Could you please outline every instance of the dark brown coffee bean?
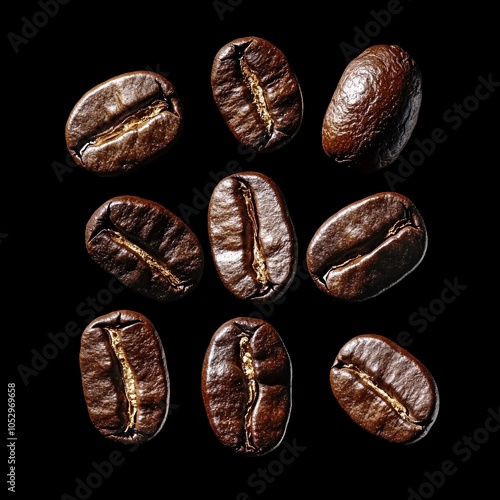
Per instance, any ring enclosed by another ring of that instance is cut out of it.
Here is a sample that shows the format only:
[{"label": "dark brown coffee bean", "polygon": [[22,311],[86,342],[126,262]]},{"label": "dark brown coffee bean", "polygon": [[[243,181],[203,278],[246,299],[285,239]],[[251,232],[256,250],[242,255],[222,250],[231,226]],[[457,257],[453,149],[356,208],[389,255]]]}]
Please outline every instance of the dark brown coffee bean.
[{"label": "dark brown coffee bean", "polygon": [[75,163],[84,169],[102,176],[111,176],[131,172],[155,158],[172,146],[180,134],[183,122],[183,114],[180,101],[172,84],[164,76],[148,71],[137,71],[119,75],[98,85],[89,91],[79,100],[70,113],[66,126],[66,141],[67,147]]},{"label": "dark brown coffee bean", "polygon": [[372,172],[382,169],[395,161],[407,143],[416,125],[422,99],[421,74],[417,65],[404,50],[397,46],[381,44],[370,47],[349,63],[342,74],[325,114],[322,129],[322,142],[324,151],[337,162],[360,172]]},{"label": "dark brown coffee bean", "polygon": [[223,324],[213,335],[205,355],[202,372],[202,396],[210,425],[220,442],[237,453],[249,456],[260,456],[272,451],[281,443],[287,428],[291,410],[291,390],[292,370],[290,358],[281,338],[274,328],[266,321],[254,318],[238,317]]},{"label": "dark brown coffee bean", "polygon": [[85,234],[86,247],[90,256],[99,266],[119,280],[122,284],[147,297],[162,301],[174,301],[186,296],[196,288],[202,276],[204,264],[203,250],[199,241],[193,232],[181,219],[158,203],[135,196],[118,196],[105,202],[93,213],[87,224]]},{"label": "dark brown coffee bean", "polygon": [[314,282],[320,290],[337,299],[345,301],[362,301],[380,294],[400,281],[418,266],[426,253],[428,237],[424,221],[415,206],[406,196],[393,192],[381,192],[352,203],[339,211],[323,223],[310,241],[307,251],[307,265]]},{"label": "dark brown coffee bean", "polygon": [[296,272],[298,251],[295,230],[284,198],[280,190],[273,180],[259,172],[242,172],[225,177],[213,190],[208,209],[208,229],[212,255],[219,275],[225,287],[237,298],[254,302],[273,300],[283,295],[290,285]]},{"label": "dark brown coffee bean", "polygon": [[127,310],[118,310],[94,319],[85,329],[82,335],[79,359],[84,396],[91,421],[100,433],[110,440],[125,444],[142,443],[155,437],[164,425],[168,412],[170,394],[169,377],[164,351],[160,338],[153,324],[142,314]]},{"label": "dark brown coffee bean", "polygon": [[399,345],[380,335],[360,335],[347,342],[339,352],[330,371],[330,382],[333,393],[340,405],[355,422],[365,430],[390,442],[408,444],[415,442],[426,435],[436,420],[439,408],[439,393],[435,380],[422,363]]},{"label": "dark brown coffee bean", "polygon": [[212,66],[211,81],[213,96],[219,110],[233,135],[239,142],[260,152],[271,152],[287,144],[297,133],[301,125],[303,112],[303,104],[301,88],[294,72],[282,51],[268,41],[258,37],[250,36],[233,40],[221,48],[216,55]]}]

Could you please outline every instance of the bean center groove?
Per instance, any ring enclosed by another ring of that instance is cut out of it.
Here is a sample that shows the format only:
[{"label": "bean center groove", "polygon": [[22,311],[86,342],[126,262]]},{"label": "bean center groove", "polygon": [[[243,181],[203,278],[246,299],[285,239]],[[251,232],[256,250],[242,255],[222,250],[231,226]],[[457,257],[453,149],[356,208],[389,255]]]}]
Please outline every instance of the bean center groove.
[{"label": "bean center groove", "polygon": [[175,288],[186,288],[191,283],[188,281],[184,281],[175,275],[160,258],[153,256],[150,248],[143,249],[140,242],[134,243],[130,238],[126,236],[113,224],[108,209],[108,217],[100,223],[95,232],[91,235],[90,240],[96,237],[96,235],[105,230],[109,230],[109,238],[118,245],[126,248],[143,260],[150,268],[158,271],[161,276],[166,279],[169,285]]},{"label": "bean center groove", "polygon": [[328,264],[325,271],[321,272],[323,284],[324,283],[327,288],[329,274],[347,266],[353,262],[372,252],[385,241],[394,236],[406,227],[412,227],[417,228],[410,211],[404,206],[404,215],[393,223],[385,232],[380,232],[373,235],[365,241],[361,242],[353,247],[348,252],[344,252],[341,256],[337,256],[336,260],[332,263]]},{"label": "bean center groove", "polygon": [[82,139],[77,145],[75,149],[75,153],[81,160],[88,147],[98,147],[106,143],[108,143],[133,130],[137,130],[145,124],[164,112],[176,112],[172,108],[170,100],[163,92],[158,81],[158,93],[143,104],[135,107],[131,107],[113,122],[104,125],[97,131],[93,134]]},{"label": "bean center groove", "polygon": [[110,342],[111,347],[115,356],[118,361],[122,377],[125,394],[127,401],[127,409],[128,421],[124,432],[127,432],[135,427],[138,405],[138,399],[135,379],[135,375],[130,365],[124,348],[123,348],[120,330],[116,328],[104,328],[107,334]]},{"label": "bean center groove", "polygon": [[253,441],[253,437],[251,427],[251,422],[258,391],[258,386],[255,377],[255,372],[252,353],[249,344],[250,337],[254,332],[247,332],[242,329],[239,335],[239,358],[242,370],[245,377],[248,394],[247,401],[245,407],[244,419],[245,441],[245,448],[253,450],[257,449]]},{"label": "bean center groove", "polygon": [[111,232],[111,239],[119,245],[124,246],[143,259],[148,265],[150,267],[156,270],[165,278],[166,278],[170,285],[174,287],[183,287],[187,285],[184,283],[169,270],[166,265],[141,248],[141,247],[133,243],[118,232]]},{"label": "bean center groove", "polygon": [[252,267],[255,272],[256,280],[261,284],[261,292],[263,293],[273,285],[269,277],[267,267],[265,254],[263,246],[259,236],[259,222],[257,212],[253,195],[250,187],[240,180],[240,190],[243,196],[246,208],[247,215],[249,219],[253,234],[252,243],[252,254],[253,256]]},{"label": "bean center groove", "polygon": [[266,100],[264,90],[261,85],[257,74],[251,70],[245,58],[241,57],[239,61],[244,80],[248,86],[252,95],[253,101],[257,109],[258,114],[264,123],[268,135],[271,136],[273,132],[274,125]]},{"label": "bean center groove", "polygon": [[422,425],[424,424],[411,418],[409,411],[405,406],[405,405],[374,381],[372,377],[357,366],[353,364],[339,362],[336,367],[338,369],[351,372],[357,376],[361,381],[361,383],[371,389],[396,411],[401,419],[413,425]]}]

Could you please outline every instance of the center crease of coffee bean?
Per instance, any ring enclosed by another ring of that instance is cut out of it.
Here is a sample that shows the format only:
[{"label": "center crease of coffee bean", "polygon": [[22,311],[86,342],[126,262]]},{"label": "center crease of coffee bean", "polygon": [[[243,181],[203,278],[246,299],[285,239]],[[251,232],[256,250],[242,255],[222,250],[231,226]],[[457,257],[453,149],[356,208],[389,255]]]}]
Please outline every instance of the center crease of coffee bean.
[{"label": "center crease of coffee bean", "polygon": [[126,427],[123,432],[127,432],[135,427],[138,405],[138,400],[135,375],[129,363],[124,349],[122,344],[120,328],[104,328],[109,338],[111,347],[115,356],[118,361],[120,370],[122,377],[125,394],[127,401],[127,408],[128,422]]},{"label": "center crease of coffee bean", "polygon": [[253,233],[253,238],[252,253],[253,257],[252,266],[256,274],[256,280],[261,284],[260,293],[266,293],[273,285],[268,274],[265,254],[262,243],[259,236],[259,223],[253,195],[250,187],[240,180],[240,190],[242,193],[244,199],[248,217],[250,221]]},{"label": "center crease of coffee bean", "polygon": [[79,142],[75,149],[76,154],[81,160],[86,149],[93,146],[97,147],[108,142],[111,142],[130,131],[139,129],[145,124],[164,112],[176,113],[172,111],[172,106],[167,96],[164,95],[158,82],[159,93],[139,108],[130,110],[126,116],[123,115],[116,119],[116,123],[108,128],[85,138]]},{"label": "center crease of coffee bean", "polygon": [[253,101],[256,106],[259,115],[265,125],[267,134],[271,137],[274,125],[268,107],[265,97],[264,91],[261,85],[258,77],[250,68],[246,60],[242,57],[240,60],[240,66],[244,80],[247,84],[253,97]]},{"label": "center crease of coffee bean", "polygon": [[144,260],[148,266],[158,271],[168,282],[172,287],[185,287],[187,284],[174,275],[164,264],[137,245],[133,243],[118,232],[115,231],[111,233],[111,239],[119,245],[124,246]]},{"label": "center crease of coffee bean", "polygon": [[248,344],[250,339],[254,332],[248,332],[243,330],[241,326],[237,325],[241,332],[238,336],[239,338],[239,358],[244,376],[245,376],[248,394],[245,410],[244,419],[245,441],[245,448],[247,449],[256,450],[257,448],[253,442],[253,439],[251,427],[251,422],[258,391],[258,386],[255,377],[255,372],[252,353]]},{"label": "center crease of coffee bean", "polygon": [[327,289],[328,287],[328,277],[330,273],[347,266],[351,263],[371,253],[384,242],[394,236],[404,228],[410,226],[416,228],[417,227],[407,207],[404,207],[404,216],[399,219],[386,231],[375,234],[363,242],[355,246],[357,247],[350,250],[350,256],[345,253],[342,256],[342,261],[338,263],[328,264],[326,271],[319,273],[322,277],[322,281]]},{"label": "center crease of coffee bean", "polygon": [[425,423],[412,419],[407,408],[399,400],[392,396],[375,382],[370,375],[362,371],[360,368],[353,364],[339,362],[336,366],[338,369],[352,372],[360,379],[362,384],[363,384],[375,392],[396,411],[401,419],[413,425],[421,426]]}]

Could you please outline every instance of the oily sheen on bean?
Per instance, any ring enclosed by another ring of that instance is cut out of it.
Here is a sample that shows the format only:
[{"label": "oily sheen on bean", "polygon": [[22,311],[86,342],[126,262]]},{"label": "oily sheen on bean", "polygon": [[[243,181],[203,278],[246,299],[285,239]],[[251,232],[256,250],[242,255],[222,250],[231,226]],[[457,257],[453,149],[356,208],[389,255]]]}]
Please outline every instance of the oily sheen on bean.
[{"label": "oily sheen on bean", "polygon": [[76,165],[99,176],[114,176],[131,172],[156,158],[165,152],[176,142],[183,128],[183,112],[181,102],[171,82],[163,76],[150,71],[135,71],[116,76],[94,87],[81,97],[72,110],[67,121],[65,133],[67,147]]},{"label": "oily sheen on bean", "polygon": [[167,417],[170,397],[170,382],[164,350],[159,336],[154,326],[149,319],[140,313],[128,310],[117,310],[94,319],[85,329],[81,338],[79,360],[84,396],[90,418],[93,424],[100,433],[109,440],[123,444],[143,443],[155,437],[161,430]]},{"label": "oily sheen on bean", "polygon": [[322,143],[325,153],[339,164],[362,173],[369,173],[381,170],[396,160],[407,143],[416,125],[422,101],[422,79],[420,70],[415,61],[400,46],[380,44],[369,47],[349,63],[342,74],[325,113],[322,128]]},{"label": "oily sheen on bean", "polygon": [[426,227],[422,217],[413,202],[403,195],[393,192],[380,192],[357,201],[343,208],[326,220],[315,233],[309,244],[306,254],[308,270],[316,286],[326,294],[341,301],[358,302],[377,296],[399,282],[418,266],[426,254],[428,238]]},{"label": "oily sheen on bean", "polygon": [[238,454],[246,456],[263,456],[279,446],[287,429],[291,411],[291,396],[292,368],[291,361],[284,343],[274,327],[264,320],[248,317],[236,317],[222,324],[212,336],[204,358],[202,370],[202,396],[210,426],[221,444]]},{"label": "oily sheen on bean", "polygon": [[297,77],[283,52],[267,40],[252,35],[233,40],[225,45],[217,52],[212,65],[211,78],[212,93],[216,104],[228,127],[238,142],[259,152],[270,152],[281,148],[295,137],[301,126],[303,113],[303,104],[302,93]]},{"label": "oily sheen on bean", "polygon": [[407,351],[392,341],[380,335],[368,334],[355,337],[346,343],[340,350],[330,370],[330,383],[335,398],[353,421],[370,433],[393,443],[410,444],[422,439],[429,431],[437,418],[439,407],[439,392],[434,378],[423,364]]},{"label": "oily sheen on bean", "polygon": [[91,258],[104,270],[118,279],[122,284],[147,297],[160,301],[176,301],[188,295],[197,288],[202,276],[204,267],[204,256],[203,249],[197,237],[181,219],[160,204],[140,197],[124,195],[112,198],[103,203],[92,215],[86,225],[85,236],[86,249]]},{"label": "oily sheen on bean", "polygon": [[252,302],[259,302],[273,300],[283,295],[291,284],[297,268],[298,245],[295,230],[282,192],[272,179],[260,172],[242,172],[228,176],[218,183],[212,193],[208,210],[208,230],[212,256],[218,273],[224,285],[235,297]]}]

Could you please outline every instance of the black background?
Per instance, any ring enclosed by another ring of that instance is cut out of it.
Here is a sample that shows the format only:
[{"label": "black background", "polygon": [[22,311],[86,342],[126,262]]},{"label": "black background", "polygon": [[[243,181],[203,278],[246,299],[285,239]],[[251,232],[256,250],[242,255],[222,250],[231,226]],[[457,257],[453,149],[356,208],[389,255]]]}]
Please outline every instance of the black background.
[{"label": "black background", "polygon": [[[496,324],[498,290],[497,255],[498,211],[494,209],[498,140],[498,84],[474,98],[481,77],[499,82],[494,14],[484,6],[466,5],[437,10],[436,3],[411,1],[300,3],[248,0],[215,2],[84,2],[72,0],[44,17],[41,2],[10,2],[4,30],[4,125],[0,254],[2,261],[2,323],[8,382],[16,385],[15,487],[18,498],[128,498],[135,486],[144,498],[290,498],[409,498],[412,488],[422,498],[455,498],[459,493],[489,499],[498,465],[498,424],[490,416],[498,410],[498,356],[492,342],[499,336]],[[200,393],[201,363],[211,335],[228,318],[259,313],[277,329],[287,346],[293,365],[293,408],[283,445],[259,459],[239,457],[219,444],[208,425]],[[83,398],[78,363],[79,337],[61,333],[73,324],[80,333],[91,318],[121,308],[141,311],[155,324],[164,345],[171,379],[171,412],[159,436],[136,450],[106,441],[90,423]],[[419,63],[423,77],[423,101],[417,126],[402,156],[416,165],[403,171],[398,160],[384,172],[361,177],[332,164],[320,147],[323,115],[348,58],[342,48],[378,43],[400,44]],[[279,185],[287,201],[299,241],[299,276],[283,302],[261,311],[232,297],[220,282],[211,259],[206,230],[207,195],[213,187],[213,177],[226,175],[231,168],[264,172]],[[413,200],[427,224],[430,246],[417,270],[382,295],[360,304],[338,304],[320,292],[303,271],[307,243],[324,220],[344,206],[374,192],[396,190]],[[166,155],[129,176],[105,179],[71,166],[63,139],[66,119],[75,103],[88,89],[120,73],[143,69],[161,72],[174,84],[185,109],[185,127],[178,143]],[[202,281],[195,293],[176,303],[156,303],[125,289],[114,294],[109,291],[110,278],[86,254],[83,237],[85,224],[94,210],[111,196],[130,194],[152,199],[178,215],[189,212],[188,223],[205,248],[206,264]],[[357,427],[335,402],[327,375],[336,353],[345,342],[357,334],[376,333],[397,341],[405,330],[413,341],[406,348],[427,366],[438,383],[442,403],[437,421],[425,439],[408,446],[391,445]],[[213,58],[220,47],[235,38],[250,35],[266,38],[286,53],[303,89],[304,119],[297,137],[281,151],[257,156],[239,149],[213,103],[209,78]],[[430,144],[434,129],[441,129],[441,143]],[[383,23],[372,12],[394,11]],[[37,33],[25,27],[30,20],[40,24]],[[432,149],[420,154],[417,139]],[[24,36],[25,41],[12,44],[12,34]],[[102,463],[115,461],[112,472]],[[424,319],[421,307],[434,316]]]}]

